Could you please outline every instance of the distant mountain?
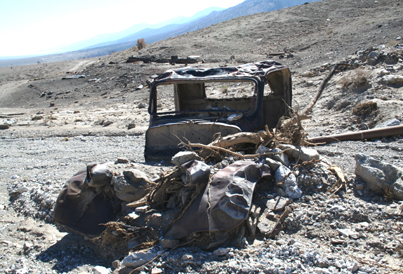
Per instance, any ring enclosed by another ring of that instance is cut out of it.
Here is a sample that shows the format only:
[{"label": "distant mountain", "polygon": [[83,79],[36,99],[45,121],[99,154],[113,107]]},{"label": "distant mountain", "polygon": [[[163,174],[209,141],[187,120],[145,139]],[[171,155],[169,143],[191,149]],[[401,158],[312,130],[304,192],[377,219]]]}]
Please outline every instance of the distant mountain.
[{"label": "distant mountain", "polygon": [[[215,7],[211,7],[197,13],[190,17],[179,16],[160,23],[151,25],[146,23],[137,24],[132,26],[129,28],[119,32],[114,33],[102,34],[87,40],[75,43],[62,48],[61,50],[66,52],[71,51],[87,49],[112,45],[123,38],[139,32],[145,29],[158,29],[162,28],[167,25],[180,25],[197,19],[205,16],[209,14],[214,11],[220,11],[224,8]],[[129,42],[125,41],[123,42]]]},{"label": "distant mountain", "polygon": [[[108,42],[108,45],[132,42],[140,38],[144,38],[147,43],[152,43],[172,37],[189,32],[195,31],[202,28],[238,17],[245,16],[257,13],[267,12],[285,8],[306,3],[315,2],[320,0],[247,0],[231,8],[220,11],[214,11],[205,16],[195,20],[193,20],[184,24],[176,24],[167,25],[159,29],[154,29],[148,28],[136,33],[134,33],[125,37],[114,41]],[[102,46],[106,44],[100,44],[97,46]]]},{"label": "distant mountain", "polygon": [[244,2],[228,9],[223,9],[214,7],[202,11],[189,18],[183,17],[177,17],[159,24],[151,25],[145,24],[138,24],[131,27],[118,33],[102,35],[65,47],[65,51],[72,50],[69,52],[43,56],[37,56],[23,60],[6,60],[0,57],[0,66],[30,64],[35,63],[39,61],[43,63],[95,57],[108,55],[113,52],[125,50],[136,45],[137,39],[144,38],[147,44],[153,43],[162,40],[189,32],[195,31],[218,23],[242,16],[272,11],[306,3],[316,2],[321,0],[245,0]]}]

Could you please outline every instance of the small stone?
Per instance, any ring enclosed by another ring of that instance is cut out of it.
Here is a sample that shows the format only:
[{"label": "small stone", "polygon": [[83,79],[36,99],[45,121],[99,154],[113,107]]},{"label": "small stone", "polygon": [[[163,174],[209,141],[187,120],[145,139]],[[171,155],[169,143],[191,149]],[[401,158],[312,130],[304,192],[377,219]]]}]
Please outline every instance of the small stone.
[{"label": "small stone", "polygon": [[128,255],[121,261],[121,265],[127,267],[134,267],[134,268],[149,262],[157,256],[157,254],[150,250],[141,250],[143,251],[139,251],[133,252]]},{"label": "small stone", "polygon": [[9,129],[10,126],[6,124],[1,124],[0,127],[1,130],[8,129]]},{"label": "small stone", "polygon": [[278,167],[282,165],[281,163],[275,160],[270,158],[266,158],[265,160],[266,162],[274,172],[276,171]]},{"label": "small stone", "polygon": [[128,217],[133,220],[134,220],[140,217],[139,215],[134,212],[130,212],[132,213],[127,214],[127,218]]},{"label": "small stone", "polygon": [[356,262],[354,262],[348,266],[348,270],[352,272],[350,273],[354,273],[359,270],[359,266],[358,262],[354,261]]},{"label": "small stone", "polygon": [[161,213],[153,213],[153,214],[149,216],[146,225],[149,227],[158,227],[162,226],[163,222],[163,218]]},{"label": "small stone", "polygon": [[159,268],[152,268],[151,270],[151,274],[162,274],[163,272],[163,270]]},{"label": "small stone", "polygon": [[138,106],[138,108],[143,109],[141,108],[146,108],[147,106],[147,104],[145,103],[140,103]]},{"label": "small stone", "polygon": [[116,162],[118,164],[122,164],[131,162],[127,159],[125,158],[118,158]]},{"label": "small stone", "polygon": [[195,186],[201,184],[207,183],[209,180],[210,170],[210,166],[201,161],[193,160],[182,165],[182,169],[186,169],[185,173],[182,177],[182,181],[187,185],[191,186]]},{"label": "small stone", "polygon": [[265,235],[270,233],[276,223],[277,222],[273,220],[275,216],[275,214],[268,209],[266,208],[262,215],[259,218],[259,220],[257,224],[257,227],[262,234]]},{"label": "small stone", "polygon": [[375,128],[381,128],[386,127],[397,126],[401,124],[400,120],[399,120],[395,118],[391,119],[390,119],[376,126]]},{"label": "small stone", "polygon": [[186,254],[182,256],[182,261],[188,261],[193,260],[193,256],[191,255]]},{"label": "small stone", "polygon": [[356,232],[350,229],[337,229],[338,232],[343,235],[354,239],[358,239],[359,237],[359,233]]},{"label": "small stone", "polygon": [[113,269],[117,269],[120,268],[120,261],[118,260],[116,260],[112,262],[112,267]]},{"label": "small stone", "polygon": [[32,251],[33,247],[33,244],[28,242],[25,242],[23,247],[24,253],[24,255],[30,255],[28,254]]},{"label": "small stone", "polygon": [[363,190],[364,188],[364,184],[360,183],[356,183],[358,184],[355,184],[356,190]]},{"label": "small stone", "polygon": [[314,149],[305,147],[298,147],[290,145],[284,144],[283,144],[279,146],[282,150],[287,150],[287,153],[293,157],[294,159],[298,159],[302,161],[306,161],[319,160],[320,156],[318,152]]},{"label": "small stone", "polygon": [[287,205],[291,203],[291,200],[287,198],[279,196],[271,200],[267,201],[266,206],[268,209],[274,212],[277,211],[282,211]]},{"label": "small stone", "polygon": [[345,241],[341,239],[331,239],[331,243],[335,245],[339,245],[344,243]]},{"label": "small stone", "polygon": [[159,243],[163,249],[164,248],[171,249],[176,247],[179,243],[179,240],[171,239],[167,238],[163,238],[161,239],[160,239]]},{"label": "small stone", "polygon": [[103,128],[104,127],[106,127],[112,124],[113,124],[113,122],[109,120],[105,121],[102,123]]},{"label": "small stone", "polygon": [[218,256],[225,256],[230,250],[230,248],[220,248],[216,249],[213,253],[213,255]]},{"label": "small stone", "polygon": [[278,153],[280,154],[277,154],[269,155],[269,157],[277,161],[282,163],[283,165],[288,166],[289,164],[289,162],[288,157],[286,153],[280,153],[282,150],[278,148],[274,148],[271,152]]},{"label": "small stone", "polygon": [[147,205],[145,206],[143,206],[135,208],[135,212],[138,213],[144,213],[148,210],[149,206]]},{"label": "small stone", "polygon": [[177,166],[181,166],[183,164],[192,160],[201,160],[201,159],[195,152],[187,151],[181,151],[174,155],[171,160],[171,163]]},{"label": "small stone", "polygon": [[134,89],[136,90],[140,90],[144,88],[144,87],[141,83],[139,86]]},{"label": "small stone", "polygon": [[136,127],[136,124],[134,123],[130,123],[128,126],[128,130],[132,129]]},{"label": "small stone", "polygon": [[399,75],[386,75],[381,78],[381,83],[389,85],[398,85],[403,84],[403,76]]},{"label": "small stone", "polygon": [[276,183],[282,183],[284,180],[283,188],[284,186],[285,193],[289,198],[293,199],[297,199],[301,197],[302,196],[302,192],[300,188],[298,187],[297,180],[295,176],[288,167],[282,165],[276,170],[275,175],[275,179]]},{"label": "small stone", "polygon": [[45,117],[41,116],[34,116],[30,119],[33,121],[41,120]]}]

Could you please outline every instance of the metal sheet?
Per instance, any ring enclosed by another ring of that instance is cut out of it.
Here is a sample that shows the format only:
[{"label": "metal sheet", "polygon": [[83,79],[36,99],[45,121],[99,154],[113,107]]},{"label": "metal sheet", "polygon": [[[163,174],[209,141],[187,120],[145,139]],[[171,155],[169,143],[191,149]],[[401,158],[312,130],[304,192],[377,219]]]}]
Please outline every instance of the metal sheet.
[{"label": "metal sheet", "polygon": [[231,229],[238,226],[248,217],[251,205],[254,190],[256,182],[263,177],[272,175],[269,167],[249,161],[238,161],[233,164],[216,173],[205,189],[195,200],[184,215],[177,221],[167,233],[166,238],[180,239],[194,232],[211,232]]}]

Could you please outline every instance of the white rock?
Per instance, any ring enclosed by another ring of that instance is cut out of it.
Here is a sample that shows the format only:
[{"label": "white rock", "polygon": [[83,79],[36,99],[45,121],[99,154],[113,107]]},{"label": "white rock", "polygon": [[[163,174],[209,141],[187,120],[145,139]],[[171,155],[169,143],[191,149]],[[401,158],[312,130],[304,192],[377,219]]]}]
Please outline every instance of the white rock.
[{"label": "white rock", "polygon": [[225,256],[230,250],[230,248],[220,248],[216,249],[213,253],[213,255],[218,256]]},{"label": "white rock", "polygon": [[143,206],[135,208],[135,212],[138,213],[144,213],[148,210],[149,206],[147,205],[145,206]]},{"label": "white rock", "polygon": [[132,267],[134,268],[142,265],[150,261],[157,256],[157,254],[150,250],[145,250],[147,251],[142,250],[144,251],[139,251],[131,253],[124,258],[121,262],[121,265],[127,267]]},{"label": "white rock", "polygon": [[175,247],[179,244],[179,240],[173,239],[164,238],[160,239],[159,244],[162,246],[160,247],[171,249]]},{"label": "white rock", "polygon": [[403,170],[393,165],[381,162],[370,157],[364,154],[359,153],[355,155],[356,161],[356,166],[355,173],[363,179],[373,191],[383,194],[387,190],[391,192],[395,199],[403,200]]},{"label": "white rock", "polygon": [[356,232],[350,229],[337,229],[338,232],[345,236],[353,238],[353,239],[357,239],[359,237],[359,233]]},{"label": "white rock", "polygon": [[106,268],[102,266],[95,266],[93,269],[93,273],[96,274],[109,274],[111,273],[110,269]]},{"label": "white rock", "polygon": [[145,103],[140,103],[138,106],[138,108],[146,108],[147,106],[147,104]]},{"label": "white rock", "polygon": [[393,85],[403,84],[403,76],[399,75],[386,75],[381,78],[381,82],[384,84]]},{"label": "white rock", "polygon": [[302,192],[300,188],[298,187],[297,180],[294,174],[289,172],[291,172],[291,170],[285,166],[281,165],[276,171],[275,174],[275,179],[276,183],[281,183],[284,179],[284,185],[285,193],[289,198],[293,199],[297,199],[301,197],[302,196]]},{"label": "white rock", "polygon": [[315,149],[304,147],[298,147],[291,145],[283,144],[279,146],[283,150],[287,149],[287,153],[291,155],[294,159],[299,159],[302,161],[310,161],[314,159],[317,160],[321,159],[319,154]]},{"label": "white rock", "polygon": [[201,159],[195,152],[187,151],[181,151],[174,155],[171,160],[171,163],[177,166],[181,166],[182,164],[192,160],[201,160]]},{"label": "white rock", "polygon": [[182,256],[182,261],[186,261],[193,260],[193,256],[188,254],[186,254]]},{"label": "white rock", "polygon": [[266,158],[265,160],[266,162],[274,172],[276,171],[279,166],[281,166],[281,163],[275,160],[270,158]]},{"label": "white rock", "polygon": [[376,126],[375,128],[380,128],[393,126],[397,126],[401,124],[400,120],[399,120],[395,118],[391,119],[390,119]]}]

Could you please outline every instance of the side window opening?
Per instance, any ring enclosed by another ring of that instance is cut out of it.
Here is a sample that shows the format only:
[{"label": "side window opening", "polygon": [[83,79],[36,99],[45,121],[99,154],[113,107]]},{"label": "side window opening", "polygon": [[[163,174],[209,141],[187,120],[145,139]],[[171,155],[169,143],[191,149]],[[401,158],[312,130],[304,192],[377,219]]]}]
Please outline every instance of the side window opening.
[{"label": "side window opening", "polygon": [[243,81],[198,82],[194,81],[176,83],[178,82],[160,84],[156,87],[157,91],[157,113],[161,114],[166,113],[190,113],[205,112],[202,116],[206,116],[206,112],[211,112],[211,115],[217,115],[217,112],[226,112],[230,113],[243,112],[252,112],[255,108],[256,82],[249,80]]}]

